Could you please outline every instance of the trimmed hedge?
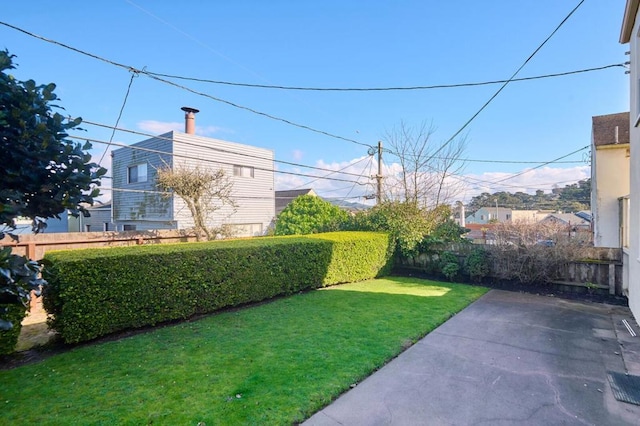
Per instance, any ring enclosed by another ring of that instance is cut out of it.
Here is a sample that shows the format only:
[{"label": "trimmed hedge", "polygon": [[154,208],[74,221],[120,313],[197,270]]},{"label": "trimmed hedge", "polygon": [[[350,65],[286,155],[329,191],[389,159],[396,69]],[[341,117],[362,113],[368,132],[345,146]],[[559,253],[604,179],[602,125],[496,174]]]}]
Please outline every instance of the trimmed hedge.
[{"label": "trimmed hedge", "polygon": [[390,266],[389,239],[386,234],[363,232],[337,232],[303,237],[275,237],[244,240],[140,246],[49,252],[45,257],[46,266],[45,271],[49,285],[45,287],[43,302],[46,310],[51,316],[50,324],[67,343],[85,341],[121,330],[152,325],[165,321],[187,318],[195,314],[210,313],[219,309],[263,300],[328,285],[372,278],[386,272]]},{"label": "trimmed hedge", "polygon": [[332,254],[330,263],[322,283],[324,286],[364,280],[379,276],[387,275],[393,265],[393,254],[394,248],[387,234],[370,232],[334,232],[309,235],[306,238],[332,242]]}]

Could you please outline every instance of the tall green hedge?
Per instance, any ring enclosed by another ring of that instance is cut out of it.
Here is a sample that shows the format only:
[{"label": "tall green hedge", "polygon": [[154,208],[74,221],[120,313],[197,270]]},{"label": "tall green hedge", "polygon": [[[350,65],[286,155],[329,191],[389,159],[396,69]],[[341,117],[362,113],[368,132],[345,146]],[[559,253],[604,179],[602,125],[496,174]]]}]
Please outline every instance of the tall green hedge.
[{"label": "tall green hedge", "polygon": [[340,232],[301,237],[276,237],[245,240],[123,247],[51,252],[46,255],[46,277],[49,283],[45,290],[43,302],[46,310],[52,317],[50,324],[69,343],[84,341],[122,330],[156,324],[165,321],[186,318],[195,314],[213,312],[219,309],[262,300],[322,286],[371,278],[386,272],[390,263],[388,238],[386,234],[363,232]]}]

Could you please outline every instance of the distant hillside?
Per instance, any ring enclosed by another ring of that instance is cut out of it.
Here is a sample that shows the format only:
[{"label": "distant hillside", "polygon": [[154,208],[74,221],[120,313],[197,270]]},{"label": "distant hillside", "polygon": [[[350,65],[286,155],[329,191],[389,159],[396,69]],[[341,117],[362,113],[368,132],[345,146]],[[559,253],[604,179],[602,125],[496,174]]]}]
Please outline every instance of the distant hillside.
[{"label": "distant hillside", "polygon": [[578,212],[584,210],[590,210],[591,184],[590,179],[582,180],[575,184],[567,185],[562,188],[554,188],[551,193],[545,193],[541,190],[536,191],[534,195],[522,192],[510,193],[509,192],[483,193],[473,198],[467,205],[467,214],[472,214],[482,207],[495,206],[497,201],[498,206],[508,208],[520,210],[553,210],[567,212]]},{"label": "distant hillside", "polygon": [[373,206],[366,205],[361,203],[345,201],[346,200],[340,200],[324,199],[327,201],[341,208],[349,210],[355,210],[357,211],[370,209]]}]

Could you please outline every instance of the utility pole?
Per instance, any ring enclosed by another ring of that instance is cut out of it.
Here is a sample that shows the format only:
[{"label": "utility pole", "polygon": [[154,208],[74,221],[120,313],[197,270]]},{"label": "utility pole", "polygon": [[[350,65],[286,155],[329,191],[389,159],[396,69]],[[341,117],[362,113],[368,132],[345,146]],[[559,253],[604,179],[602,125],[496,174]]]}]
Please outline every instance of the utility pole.
[{"label": "utility pole", "polygon": [[378,172],[376,176],[377,184],[377,189],[376,202],[378,205],[382,203],[382,181],[383,177],[382,172],[382,142],[378,140]]}]

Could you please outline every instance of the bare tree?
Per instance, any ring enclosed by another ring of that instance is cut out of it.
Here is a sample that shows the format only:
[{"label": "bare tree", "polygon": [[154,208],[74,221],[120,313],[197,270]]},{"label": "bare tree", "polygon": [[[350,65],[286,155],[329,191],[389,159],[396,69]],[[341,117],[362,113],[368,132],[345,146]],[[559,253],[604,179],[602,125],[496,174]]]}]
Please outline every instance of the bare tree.
[{"label": "bare tree", "polygon": [[232,190],[233,184],[222,169],[215,171],[206,169],[199,166],[194,167],[165,165],[157,170],[157,186],[164,191],[171,191],[182,199],[189,209],[193,219],[197,240],[201,240],[203,236],[208,240],[214,239],[216,234],[209,223],[211,215],[226,205],[236,208],[236,204],[232,197]]},{"label": "bare tree", "polygon": [[462,187],[461,182],[451,177],[461,172],[465,164],[461,157],[466,147],[466,137],[462,137],[445,144],[439,144],[433,141],[434,128],[432,124],[422,123],[417,127],[411,127],[402,122],[397,126],[386,132],[383,139],[388,152],[398,159],[399,170],[386,177],[385,190],[387,198],[415,203],[418,207],[431,209],[443,204],[448,204],[454,201]]}]

